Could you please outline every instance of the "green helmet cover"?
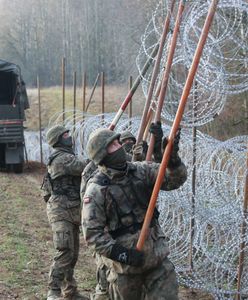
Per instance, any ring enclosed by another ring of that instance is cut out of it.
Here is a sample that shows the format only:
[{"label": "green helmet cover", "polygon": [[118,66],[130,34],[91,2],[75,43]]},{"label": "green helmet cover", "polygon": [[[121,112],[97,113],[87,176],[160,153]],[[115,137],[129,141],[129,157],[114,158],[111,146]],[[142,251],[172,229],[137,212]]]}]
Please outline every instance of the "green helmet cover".
[{"label": "green helmet cover", "polygon": [[113,141],[120,138],[120,134],[117,133],[109,129],[99,128],[98,129],[91,133],[86,147],[89,158],[97,165],[101,162],[108,153],[107,150],[108,145]]},{"label": "green helmet cover", "polygon": [[120,137],[120,141],[122,144],[124,140],[128,139],[132,139],[134,143],[136,143],[136,139],[134,135],[129,131],[125,131],[123,132],[122,132]]},{"label": "green helmet cover", "polygon": [[56,125],[52,127],[47,131],[46,138],[49,145],[53,147],[59,140],[59,137],[64,133],[70,131],[63,126],[61,125]]}]

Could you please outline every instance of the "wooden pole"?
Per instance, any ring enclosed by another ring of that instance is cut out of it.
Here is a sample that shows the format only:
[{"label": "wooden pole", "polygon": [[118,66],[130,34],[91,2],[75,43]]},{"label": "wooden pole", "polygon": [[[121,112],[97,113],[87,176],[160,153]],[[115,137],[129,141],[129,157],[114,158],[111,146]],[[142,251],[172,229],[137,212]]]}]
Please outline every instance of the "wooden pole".
[{"label": "wooden pole", "polygon": [[193,257],[194,253],[193,244],[195,228],[195,193],[196,173],[196,165],[195,167],[196,159],[196,127],[194,126],[192,130],[193,144],[193,158],[192,165],[193,163],[192,176],[192,191],[191,206],[191,210],[190,229],[190,241],[189,258],[189,262],[190,270],[193,270]]},{"label": "wooden pole", "polygon": [[153,215],[156,204],[157,197],[161,186],[164,179],[166,169],[170,156],[173,144],[174,138],[179,127],[183,114],[185,107],[193,82],[199,63],[203,50],[216,9],[219,0],[212,0],[202,31],[195,53],[190,70],[189,71],[179,104],[179,106],[172,127],[168,140],[168,141],[158,173],[158,174],[151,197],[147,211],[137,245],[137,250],[142,250],[149,228]]},{"label": "wooden pole", "polygon": [[43,155],[42,138],[42,130],[41,125],[42,127],[41,116],[41,104],[40,89],[40,85],[39,76],[37,76],[37,81],[38,97],[38,102],[39,118],[39,132],[40,148],[40,161],[42,166],[43,162]]},{"label": "wooden pole", "polygon": [[[193,268],[193,263],[194,249],[193,245],[195,230],[195,201],[196,181],[196,140],[197,136],[196,131],[196,126],[194,125],[192,129],[192,146],[193,144],[192,153],[192,163],[193,167],[192,172],[192,188],[191,209],[190,230],[190,235],[189,256],[189,263],[190,269],[192,272]],[[194,87],[195,85],[195,89],[193,101],[193,118],[195,121],[196,115],[196,108],[198,100],[197,89],[197,82],[196,80]]]},{"label": "wooden pole", "polygon": [[154,67],[152,74],[151,80],[145,105],[142,116],[141,122],[137,136],[137,140],[136,143],[138,143],[142,141],[145,129],[147,125],[146,121],[148,112],[150,106],[154,88],[158,73],[163,51],[166,38],[169,31],[171,15],[173,11],[175,3],[175,0],[172,0],[170,8],[168,12],[165,20],[160,42],[159,47],[157,58]]},{"label": "wooden pole", "polygon": [[110,130],[114,130],[115,127],[130,101],[131,101],[132,97],[137,89],[143,77],[146,73],[152,62],[154,58],[157,54],[159,48],[159,44],[157,44],[154,48],[152,52],[146,62],[141,71],[141,73],[136,79],[131,89],[128,93],[126,97],[122,103],[112,122],[109,127]]},{"label": "wooden pole", "polygon": [[101,72],[101,108],[102,118],[102,122],[104,125],[104,121],[105,105],[105,76],[104,72]]},{"label": "wooden pole", "polygon": [[63,123],[64,125],[65,117],[65,59],[63,56],[62,61],[62,105],[63,119]]},{"label": "wooden pole", "polygon": [[[154,121],[155,123],[161,120],[161,113],[166,93],[172,64],[177,43],[177,40],[181,23],[182,19],[182,15],[184,10],[185,4],[185,0],[181,0],[179,4],[177,16],[175,25],[169,49],[165,71],[164,72],[159,96],[157,109],[155,114]],[[153,149],[154,149],[155,138],[153,134],[151,134],[151,136],[147,153],[146,158],[147,162],[148,161],[152,160]]]},{"label": "wooden pole", "polygon": [[246,177],[244,191],[244,195],[243,210],[244,220],[241,227],[241,237],[240,250],[239,263],[238,270],[237,287],[237,291],[236,300],[240,300],[241,298],[240,292],[241,286],[241,281],[242,277],[243,269],[245,254],[245,249],[247,246],[246,241],[245,243],[247,232],[247,226],[248,208],[248,152],[247,150],[246,170]]},{"label": "wooden pole", "polygon": [[94,94],[95,89],[97,85],[100,75],[99,73],[98,73],[94,84],[91,92],[87,106],[85,110],[87,112],[93,96]]},{"label": "wooden pole", "polygon": [[84,72],[83,77],[82,83],[83,91],[82,99],[83,107],[83,112],[85,112],[85,107],[86,93],[86,79],[87,81],[86,76],[86,72]]},{"label": "wooden pole", "polygon": [[[129,125],[130,128],[132,124],[132,123],[130,119],[132,118],[132,101],[130,101],[128,108]],[[131,90],[133,81],[133,79],[131,75],[129,78],[129,90]]]},{"label": "wooden pole", "polygon": [[75,71],[73,74],[73,120],[74,130],[75,132],[76,114],[76,93],[77,79],[77,75]]}]

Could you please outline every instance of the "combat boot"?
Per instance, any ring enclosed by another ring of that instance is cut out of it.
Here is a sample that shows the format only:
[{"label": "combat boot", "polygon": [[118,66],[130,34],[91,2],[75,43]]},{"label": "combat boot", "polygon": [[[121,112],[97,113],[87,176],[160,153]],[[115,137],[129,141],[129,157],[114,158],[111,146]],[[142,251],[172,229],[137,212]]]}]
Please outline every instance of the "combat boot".
[{"label": "combat boot", "polygon": [[108,293],[103,294],[99,294],[95,293],[90,295],[90,300],[110,300]]},{"label": "combat boot", "polygon": [[105,289],[100,289],[100,285],[98,284],[96,288],[96,289],[95,293],[90,295],[90,300],[110,300],[109,294],[107,290]]},{"label": "combat boot", "polygon": [[47,296],[47,300],[63,300],[63,298],[61,294],[61,291],[59,290],[49,290]]},{"label": "combat boot", "polygon": [[64,297],[63,299],[66,300],[88,300],[90,299],[86,296],[81,294],[77,291],[76,290],[73,294],[65,296]]}]

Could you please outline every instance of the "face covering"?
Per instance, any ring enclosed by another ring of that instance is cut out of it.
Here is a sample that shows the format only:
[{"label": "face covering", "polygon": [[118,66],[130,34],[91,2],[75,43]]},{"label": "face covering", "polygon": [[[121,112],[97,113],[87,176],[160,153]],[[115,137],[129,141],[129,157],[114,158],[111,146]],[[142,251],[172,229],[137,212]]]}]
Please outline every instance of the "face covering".
[{"label": "face covering", "polygon": [[131,142],[130,142],[128,143],[123,144],[123,147],[126,152],[130,154],[131,154],[133,145],[135,144]]},{"label": "face covering", "polygon": [[101,163],[107,167],[119,170],[124,170],[126,167],[126,153],[122,146],[121,148],[112,153],[108,154],[107,155]]},{"label": "face covering", "polygon": [[68,147],[72,147],[73,143],[72,142],[72,137],[70,136],[66,138],[62,137],[60,139],[60,144],[63,146]]}]

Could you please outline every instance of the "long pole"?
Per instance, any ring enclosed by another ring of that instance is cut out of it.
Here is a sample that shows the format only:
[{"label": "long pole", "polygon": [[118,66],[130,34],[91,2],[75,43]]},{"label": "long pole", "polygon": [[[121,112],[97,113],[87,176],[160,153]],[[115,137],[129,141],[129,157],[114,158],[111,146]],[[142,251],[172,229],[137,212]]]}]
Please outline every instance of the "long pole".
[{"label": "long pole", "polygon": [[[154,123],[160,121],[161,117],[161,113],[166,93],[172,64],[177,43],[177,40],[181,23],[183,11],[184,11],[185,4],[186,0],[181,0],[179,4],[178,11],[171,41],[168,54],[166,66],[163,76],[158,102],[158,104],[154,119]],[[150,161],[152,158],[153,149],[154,149],[155,138],[153,134],[151,134],[150,142],[149,145],[146,157],[146,160]]]},{"label": "long pole", "polygon": [[63,124],[65,120],[65,59],[63,56],[62,61],[62,104],[63,120]]},{"label": "long pole", "polygon": [[172,127],[168,140],[168,141],[158,173],[158,174],[151,197],[147,211],[142,228],[137,245],[137,250],[142,250],[149,228],[156,204],[157,197],[161,187],[170,156],[171,151],[173,144],[174,138],[179,127],[183,114],[185,107],[193,82],[199,63],[203,50],[216,9],[219,0],[212,0],[212,2],[207,15],[197,47],[195,53],[187,78],[179,104],[179,105]]},{"label": "long pole", "polygon": [[[128,108],[129,125],[131,128],[132,122],[131,123],[132,114],[132,101],[130,101]],[[133,88],[132,87],[132,80],[133,82],[132,77],[131,75],[129,78],[129,89]]]},{"label": "long pole", "polygon": [[196,170],[196,165],[195,167],[196,159],[196,127],[194,126],[192,130],[193,142],[193,160],[192,165],[193,163],[192,178],[192,192],[191,207],[192,213],[191,211],[190,228],[190,240],[189,259],[189,265],[191,270],[193,270],[193,259],[194,251],[193,244],[195,229],[195,198]]},{"label": "long pole", "polygon": [[40,88],[40,83],[39,76],[37,76],[37,81],[38,97],[38,101],[39,117],[39,132],[40,148],[40,161],[42,165],[43,163],[43,157],[42,136],[42,132],[41,125],[42,127],[41,118],[41,105]]},{"label": "long pole", "polygon": [[[193,246],[195,231],[195,201],[196,181],[196,141],[197,137],[196,128],[195,124],[193,125],[192,134],[192,145],[193,143],[192,152],[192,167],[193,165],[192,174],[192,189],[191,208],[190,229],[190,235],[189,256],[189,263],[190,269],[192,272],[193,268],[193,267],[194,246]],[[196,80],[194,86],[195,90],[193,96],[193,119],[195,123],[196,114],[197,116],[196,110],[198,99],[197,86],[197,82]]]},{"label": "long pole", "polygon": [[82,108],[84,113],[85,111],[85,107],[86,91],[86,72],[84,72],[83,77],[82,84],[83,88],[82,86],[83,91],[82,100],[83,105]]},{"label": "long pole", "polygon": [[105,107],[105,76],[104,72],[101,72],[101,107],[102,119],[102,123],[104,123],[104,119]]},{"label": "long pole", "polygon": [[97,85],[100,75],[100,73],[98,73],[92,89],[89,99],[88,103],[85,110],[86,113],[88,109],[91,102],[92,98],[94,94],[95,89]]},{"label": "long pole", "polygon": [[75,132],[75,127],[76,111],[76,91],[77,79],[77,75],[75,71],[73,74],[73,119],[74,130]]},{"label": "long pole", "polygon": [[175,2],[175,0],[172,0],[170,8],[168,12],[165,20],[160,42],[159,47],[158,53],[155,64],[153,70],[150,84],[146,101],[142,116],[142,117],[139,129],[137,136],[137,140],[136,143],[138,143],[142,141],[145,129],[147,123],[146,123],[148,111],[150,106],[154,88],[155,84],[158,74],[163,51],[166,38],[169,31],[171,16],[172,13],[174,8]]},{"label": "long pole", "polygon": [[[149,132],[150,124],[151,124],[154,113],[155,107],[153,107],[155,103],[153,101],[150,106],[149,110],[147,114],[145,125],[145,129],[143,135],[143,140],[146,141],[147,141],[147,139]],[[161,82],[159,82],[159,83],[156,90],[155,95],[155,97],[153,98],[157,99],[160,93],[161,87]]]},{"label": "long pole", "polygon": [[243,270],[244,260],[245,252],[245,248],[247,245],[245,241],[247,232],[247,226],[248,208],[248,150],[247,152],[246,171],[246,177],[244,191],[244,195],[243,210],[244,220],[241,227],[241,237],[240,250],[239,263],[238,270],[237,287],[237,291],[236,300],[240,300],[241,299],[240,294],[241,285],[241,281]]},{"label": "long pole", "polygon": [[141,73],[136,79],[134,82],[132,87],[125,98],[121,105],[121,106],[118,111],[109,127],[110,130],[114,130],[120,118],[121,117],[130,101],[131,101],[132,97],[137,89],[143,77],[146,73],[152,62],[154,58],[157,54],[159,48],[159,44],[157,44],[154,48],[152,52],[146,62],[141,71]]}]

